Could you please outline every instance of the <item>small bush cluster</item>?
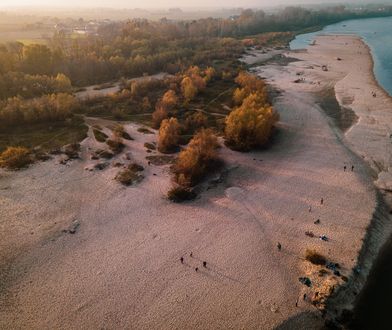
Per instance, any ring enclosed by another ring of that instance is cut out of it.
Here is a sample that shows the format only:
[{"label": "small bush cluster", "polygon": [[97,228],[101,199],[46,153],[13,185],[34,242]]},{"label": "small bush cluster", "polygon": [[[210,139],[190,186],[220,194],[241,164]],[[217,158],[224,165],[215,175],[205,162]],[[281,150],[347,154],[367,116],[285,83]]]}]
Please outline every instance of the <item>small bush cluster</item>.
[{"label": "small bush cluster", "polygon": [[115,179],[122,184],[126,186],[130,186],[134,183],[141,181],[143,179],[143,175],[140,174],[144,169],[141,165],[133,163],[134,164],[131,164],[126,168],[122,170],[116,175]]},{"label": "small bush cluster", "polygon": [[116,140],[112,140],[110,139],[106,141],[107,146],[108,145],[112,152],[116,154],[121,153],[125,146],[121,141],[117,139]]},{"label": "small bush cluster", "polygon": [[116,138],[117,139],[133,140],[133,139],[125,130],[124,126],[122,125],[117,125],[114,129],[113,131],[114,135]]},{"label": "small bush cluster", "polygon": [[22,147],[8,147],[5,151],[0,154],[0,167],[4,167],[8,169],[15,170],[23,168],[29,165],[33,161],[30,152],[31,151],[26,148]]},{"label": "small bush cluster", "polygon": [[216,137],[210,129],[202,129],[194,136],[186,148],[182,151],[180,153],[177,160],[172,169],[177,183],[184,187],[191,187],[197,184],[209,171],[213,170],[220,165],[220,161],[218,157],[217,150],[219,145]]},{"label": "small bush cluster", "polygon": [[162,121],[159,131],[158,142],[158,150],[163,153],[168,153],[175,152],[178,148],[180,136],[180,125],[175,117],[174,118],[166,119]]}]

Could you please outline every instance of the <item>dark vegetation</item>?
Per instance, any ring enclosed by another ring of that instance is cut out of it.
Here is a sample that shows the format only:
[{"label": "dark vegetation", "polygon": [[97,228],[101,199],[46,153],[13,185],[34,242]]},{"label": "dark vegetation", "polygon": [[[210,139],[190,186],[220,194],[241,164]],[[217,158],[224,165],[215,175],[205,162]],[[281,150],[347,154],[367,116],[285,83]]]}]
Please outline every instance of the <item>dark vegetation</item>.
[{"label": "dark vegetation", "polygon": [[181,186],[175,186],[169,190],[167,195],[169,200],[176,203],[180,203],[185,201],[189,201],[195,199],[197,196],[193,189]]},{"label": "dark vegetation", "polygon": [[97,141],[102,143],[106,142],[106,141],[108,138],[108,136],[103,132],[99,130],[94,128],[93,130],[94,136]]},{"label": "dark vegetation", "polygon": [[126,186],[129,186],[133,184],[142,180],[143,179],[143,175],[141,173],[144,169],[141,165],[132,163],[134,164],[132,164],[128,165],[125,169],[120,170],[115,179],[122,184]]},{"label": "dark vegetation", "polygon": [[313,264],[318,265],[325,265],[327,261],[325,257],[316,251],[315,250],[307,249],[305,253],[305,259]]}]

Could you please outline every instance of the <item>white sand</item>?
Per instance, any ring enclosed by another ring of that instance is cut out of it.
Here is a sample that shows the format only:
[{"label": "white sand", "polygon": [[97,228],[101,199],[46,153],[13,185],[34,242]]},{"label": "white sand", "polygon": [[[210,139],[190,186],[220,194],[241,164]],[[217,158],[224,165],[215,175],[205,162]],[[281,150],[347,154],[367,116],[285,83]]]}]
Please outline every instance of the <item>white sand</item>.
[{"label": "white sand", "polygon": [[[328,124],[328,120],[315,104],[312,96],[290,82],[292,69],[269,66],[264,73],[279,86],[287,88],[275,105],[282,117],[274,146],[266,151],[241,154],[222,148],[221,153],[231,171],[226,181],[215,188],[203,193],[197,201],[181,205],[169,203],[163,196],[170,186],[168,167],[147,166],[144,141],[153,141],[155,136],[138,133],[136,124],[125,127],[135,140],[126,143],[134,160],[146,167],[144,181],[127,189],[112,180],[119,169],[109,168],[101,172],[90,172],[83,169],[93,163],[87,156],[89,147],[95,146],[91,133],[83,145],[82,160],[73,161],[66,166],[57,164],[57,160],[35,165],[27,170],[14,173],[0,172],[0,266],[3,270],[0,291],[0,328],[43,329],[93,329],[97,328],[162,329],[271,329],[279,325],[283,328],[316,329],[321,327],[322,321],[315,307],[302,299],[304,292],[311,298],[315,292],[343,281],[331,276],[321,277],[317,275],[319,268],[303,260],[305,248],[314,248],[342,266],[342,274],[349,276],[362,245],[362,239],[376,206],[375,191],[365,165],[342,144]],[[76,218],[81,224],[75,235],[62,233]],[[306,230],[329,236],[330,242],[304,235]],[[309,289],[298,281],[299,276],[309,276],[314,285]],[[355,172],[343,171],[343,164],[355,164]],[[204,270],[200,263],[208,261],[208,268]],[[185,266],[180,263],[180,256],[185,256]],[[312,224],[318,217],[322,222],[318,225]],[[282,252],[276,248],[278,242],[282,243]]]}]

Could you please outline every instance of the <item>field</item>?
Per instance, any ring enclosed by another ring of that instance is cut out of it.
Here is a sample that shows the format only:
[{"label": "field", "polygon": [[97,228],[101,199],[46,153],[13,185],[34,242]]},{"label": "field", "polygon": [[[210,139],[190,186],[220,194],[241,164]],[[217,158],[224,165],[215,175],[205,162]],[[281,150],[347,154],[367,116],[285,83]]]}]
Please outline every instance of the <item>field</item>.
[{"label": "field", "polygon": [[72,143],[79,142],[86,137],[87,127],[81,117],[76,117],[69,122],[65,122],[34,124],[23,127],[12,128],[12,130],[4,131],[0,132],[0,153],[8,146],[23,146],[28,148],[41,147],[42,151],[50,151],[54,149],[57,149],[67,144]]}]

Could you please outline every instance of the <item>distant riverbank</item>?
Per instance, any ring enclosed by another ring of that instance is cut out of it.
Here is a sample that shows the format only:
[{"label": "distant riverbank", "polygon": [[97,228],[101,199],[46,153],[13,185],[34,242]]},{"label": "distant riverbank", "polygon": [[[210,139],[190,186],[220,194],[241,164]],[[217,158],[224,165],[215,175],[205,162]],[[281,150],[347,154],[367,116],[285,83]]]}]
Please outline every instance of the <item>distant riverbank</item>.
[{"label": "distant riverbank", "polygon": [[392,96],[392,47],[389,46],[392,44],[392,34],[389,32],[392,31],[392,17],[383,17],[381,18],[376,18],[349,20],[327,26],[321,31],[298,35],[290,44],[290,48],[293,50],[304,49],[313,42],[316,36],[326,34],[354,34],[360,36],[364,42],[368,45],[371,51],[374,62],[374,71],[376,79],[381,86]]}]

